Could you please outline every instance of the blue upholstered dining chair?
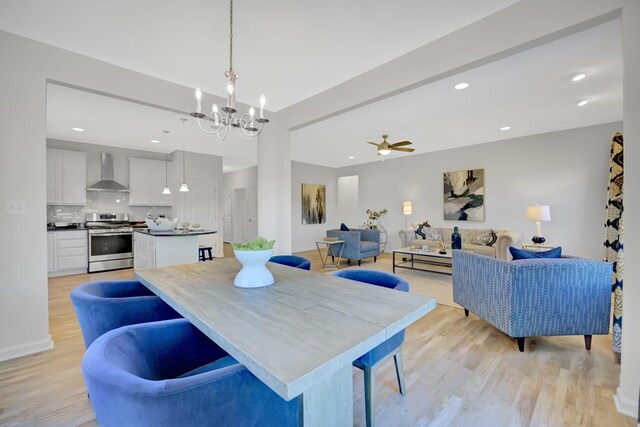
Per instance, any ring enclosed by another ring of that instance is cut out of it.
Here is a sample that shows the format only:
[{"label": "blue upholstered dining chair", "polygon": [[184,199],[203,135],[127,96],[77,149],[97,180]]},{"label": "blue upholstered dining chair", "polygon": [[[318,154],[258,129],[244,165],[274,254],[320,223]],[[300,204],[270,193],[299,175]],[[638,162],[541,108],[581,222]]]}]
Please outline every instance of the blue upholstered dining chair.
[{"label": "blue upholstered dining chair", "polygon": [[107,281],[87,283],[74,288],[71,293],[71,298],[82,332],[86,348],[88,348],[94,340],[106,332],[119,327],[132,324],[179,318],[180,315],[138,281],[130,280],[126,281]]},{"label": "blue upholstered dining chair", "polygon": [[91,401],[99,426],[178,426],[182,427],[211,425],[224,426],[297,426],[299,415],[299,397],[286,402],[184,318],[164,321],[125,326],[102,335],[87,350],[82,362],[82,372],[91,397]]},{"label": "blue upholstered dining chair", "polygon": [[275,263],[288,266],[306,270],[310,270],[311,266],[311,262],[307,259],[303,257],[292,255],[279,255],[271,257],[269,261]]},{"label": "blue upholstered dining chair", "polygon": [[[400,393],[404,395],[406,391],[404,380],[402,355],[401,349],[405,336],[405,329],[396,334],[354,361],[353,365],[364,371],[366,425],[369,427],[374,425],[375,421],[374,412],[375,404],[375,368],[392,356],[393,356]],[[405,292],[409,292],[409,283],[402,278],[394,274],[370,270],[342,270],[333,274],[338,277]]]}]

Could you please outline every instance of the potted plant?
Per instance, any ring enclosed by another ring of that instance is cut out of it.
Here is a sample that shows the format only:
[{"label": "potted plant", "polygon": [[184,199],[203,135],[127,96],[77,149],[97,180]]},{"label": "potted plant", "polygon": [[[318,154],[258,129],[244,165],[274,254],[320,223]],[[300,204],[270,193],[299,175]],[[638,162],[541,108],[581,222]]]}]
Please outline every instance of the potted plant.
[{"label": "potted plant", "polygon": [[255,288],[267,286],[274,283],[274,278],[270,271],[266,268],[266,264],[273,254],[273,247],[276,241],[268,241],[262,237],[258,237],[250,242],[238,243],[233,243],[234,255],[242,265],[242,269],[239,271],[234,280],[234,285],[243,288]]},{"label": "potted plant", "polygon": [[374,211],[370,209],[367,209],[366,213],[368,214],[368,218],[367,225],[370,229],[378,229],[378,220],[388,212],[386,208],[380,211]]}]

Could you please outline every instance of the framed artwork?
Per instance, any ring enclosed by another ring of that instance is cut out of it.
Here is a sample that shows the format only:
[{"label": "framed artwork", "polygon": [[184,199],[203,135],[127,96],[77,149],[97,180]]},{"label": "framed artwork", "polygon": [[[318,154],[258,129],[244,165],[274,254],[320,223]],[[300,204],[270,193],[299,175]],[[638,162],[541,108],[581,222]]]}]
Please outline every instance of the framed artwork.
[{"label": "framed artwork", "polygon": [[303,183],[301,191],[302,213],[302,224],[322,224],[326,223],[326,186],[322,184],[309,184]]},{"label": "framed artwork", "polygon": [[469,170],[446,172],[443,175],[443,195],[444,203],[443,207],[445,220],[468,221],[485,221],[484,193],[484,169],[473,169]]}]

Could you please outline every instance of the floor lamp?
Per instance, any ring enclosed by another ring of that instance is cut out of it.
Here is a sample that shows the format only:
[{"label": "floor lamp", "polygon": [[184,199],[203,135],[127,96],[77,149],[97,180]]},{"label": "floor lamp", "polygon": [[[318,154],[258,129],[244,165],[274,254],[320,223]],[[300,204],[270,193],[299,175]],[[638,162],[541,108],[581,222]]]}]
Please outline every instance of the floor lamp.
[{"label": "floor lamp", "polygon": [[407,228],[408,227],[407,222],[407,217],[412,214],[412,202],[410,201],[404,201],[403,204],[403,213],[405,216],[405,228]]}]

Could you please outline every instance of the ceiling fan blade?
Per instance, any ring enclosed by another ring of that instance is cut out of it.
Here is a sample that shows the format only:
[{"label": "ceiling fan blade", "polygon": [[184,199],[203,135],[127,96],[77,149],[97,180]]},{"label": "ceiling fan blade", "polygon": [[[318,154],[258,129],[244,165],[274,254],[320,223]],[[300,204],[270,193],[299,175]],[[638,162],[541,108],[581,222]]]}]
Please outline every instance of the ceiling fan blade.
[{"label": "ceiling fan blade", "polygon": [[391,145],[394,147],[410,145],[413,143],[410,141],[402,141],[394,143]]},{"label": "ceiling fan blade", "polygon": [[413,148],[409,148],[395,147],[391,147],[391,150],[397,151],[408,152],[412,152],[416,150]]},{"label": "ceiling fan blade", "polygon": [[379,144],[378,143],[370,142],[366,142],[369,144],[376,145],[374,146],[379,146]]}]

